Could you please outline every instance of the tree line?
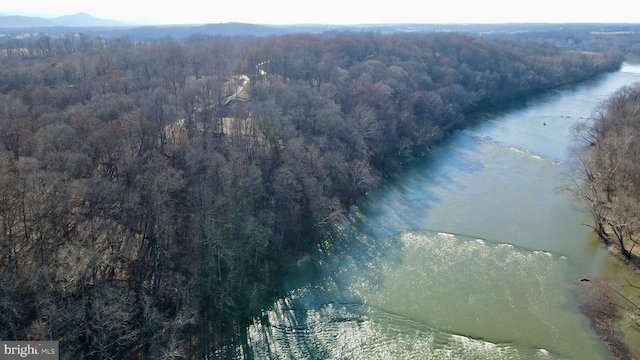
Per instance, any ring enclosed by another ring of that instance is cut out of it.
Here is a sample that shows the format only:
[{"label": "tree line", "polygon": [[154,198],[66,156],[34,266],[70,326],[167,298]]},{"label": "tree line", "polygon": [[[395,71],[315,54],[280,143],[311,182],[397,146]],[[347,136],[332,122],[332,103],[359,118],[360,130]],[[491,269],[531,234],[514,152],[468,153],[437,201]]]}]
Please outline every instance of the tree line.
[{"label": "tree line", "polygon": [[638,262],[640,235],[640,165],[637,161],[640,155],[640,85],[623,87],[619,90],[599,107],[596,117],[589,123],[583,123],[577,126],[576,133],[584,145],[581,152],[577,153],[579,180],[574,188],[579,197],[588,204],[592,217],[594,230],[607,243],[617,248],[625,259],[634,262]]},{"label": "tree line", "polygon": [[0,59],[0,339],[61,341],[61,358],[110,359],[132,357],[146,359],[202,358],[219,348],[277,289],[278,276],[319,240],[330,240],[333,226],[354,203],[401,164],[428,151],[452,131],[467,125],[466,113],[617,69],[622,59],[618,56],[570,51],[537,41],[491,40],[456,34],[394,35],[341,33],[329,35],[292,35],[262,38],[193,36],[181,41],[169,39],[141,42],[123,38],[109,40],[73,34],[22,41],[2,40]]}]

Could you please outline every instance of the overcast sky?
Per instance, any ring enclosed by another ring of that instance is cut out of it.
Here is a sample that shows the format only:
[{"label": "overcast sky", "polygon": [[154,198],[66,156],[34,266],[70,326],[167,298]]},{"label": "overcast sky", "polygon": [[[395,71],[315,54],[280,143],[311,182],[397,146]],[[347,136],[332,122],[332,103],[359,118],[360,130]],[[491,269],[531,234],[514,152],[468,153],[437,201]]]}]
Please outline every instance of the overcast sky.
[{"label": "overcast sky", "polygon": [[128,21],[143,21],[160,24],[191,24],[237,22],[264,24],[298,24],[309,23],[332,24],[423,23],[490,23],[523,22],[640,22],[640,14],[630,0],[587,1],[583,0],[538,0],[525,2],[512,0],[427,0],[393,0],[389,1],[369,0],[322,0],[316,1],[272,0],[174,0],[164,1],[110,0],[1,0],[0,13],[32,13],[55,16],[85,12],[97,17]]}]

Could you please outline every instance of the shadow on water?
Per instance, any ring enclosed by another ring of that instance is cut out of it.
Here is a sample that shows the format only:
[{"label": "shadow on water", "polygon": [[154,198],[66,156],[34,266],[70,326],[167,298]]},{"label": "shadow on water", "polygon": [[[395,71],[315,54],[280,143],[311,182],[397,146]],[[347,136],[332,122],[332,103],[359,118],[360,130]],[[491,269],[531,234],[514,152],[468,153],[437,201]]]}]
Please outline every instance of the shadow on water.
[{"label": "shadow on water", "polygon": [[[267,354],[273,358],[326,358],[328,350],[310,334],[314,323],[318,323],[317,317],[321,317],[323,323],[341,324],[336,327],[352,326],[356,328],[367,319],[366,311],[361,299],[352,290],[352,283],[364,284],[368,288],[375,288],[385,282],[383,269],[378,266],[382,263],[392,266],[401,265],[404,245],[400,234],[416,227],[412,214],[416,212],[426,212],[442,200],[434,189],[461,186],[449,172],[443,169],[452,165],[451,150],[462,147],[467,151],[475,151],[479,143],[460,132],[456,132],[440,146],[387,179],[376,189],[349,210],[340,226],[336,227],[324,242],[317,245],[307,260],[298,262],[282,280],[284,295],[263,311],[262,316],[256,318],[246,332],[241,332],[235,342],[238,346],[231,346],[221,350],[216,354],[216,358],[262,358]],[[456,170],[475,174],[479,165],[461,157],[455,163]]]},{"label": "shadow on water", "polygon": [[[421,227],[424,216],[428,216],[428,212],[443,201],[443,193],[450,192],[464,192],[465,184],[459,181],[460,174],[472,176],[476,175],[483,169],[483,165],[477,158],[468,155],[478,152],[482,142],[464,131],[457,131],[452,134],[436,148],[404,167],[399,172],[388,178],[374,191],[373,191],[355,207],[350,210],[352,218],[346,223],[355,228],[357,233],[366,235],[383,243],[389,238],[399,233]],[[336,241],[350,241],[349,237],[344,237]],[[375,246],[386,246],[383,244],[375,244]]]}]

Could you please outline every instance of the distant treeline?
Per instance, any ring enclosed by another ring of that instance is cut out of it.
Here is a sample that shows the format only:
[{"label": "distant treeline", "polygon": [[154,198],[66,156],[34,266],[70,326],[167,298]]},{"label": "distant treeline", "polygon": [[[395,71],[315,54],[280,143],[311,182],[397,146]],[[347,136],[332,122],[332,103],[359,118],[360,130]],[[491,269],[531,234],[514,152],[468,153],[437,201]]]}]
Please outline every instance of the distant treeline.
[{"label": "distant treeline", "polygon": [[615,53],[640,56],[640,24],[512,24],[503,26],[497,25],[494,31],[483,31],[482,25],[477,25],[478,34],[492,38],[500,38],[526,40],[539,40],[551,43],[562,48],[586,51]]},{"label": "distant treeline", "polygon": [[126,358],[130,352],[143,359],[202,358],[216,349],[250,317],[278,287],[278,275],[320,239],[325,239],[350,205],[403,163],[428,151],[452,130],[467,126],[466,113],[618,69],[621,57],[564,50],[542,42],[480,39],[458,34],[392,35],[343,33],[332,35],[292,35],[262,38],[193,36],[182,41],[136,42],[126,38],[107,40],[85,36],[41,37],[1,49],[0,61],[0,339],[49,339],[61,341],[61,359]]},{"label": "distant treeline", "polygon": [[[66,26],[27,27],[30,18],[13,19],[0,16],[0,47],[7,43],[15,48],[20,46],[15,44],[26,43],[45,34],[53,38],[83,34],[88,38],[98,37],[106,39],[115,39],[125,37],[138,41],[143,41],[170,37],[181,41],[190,37],[201,36],[247,36],[264,37],[303,33],[310,34],[326,34],[332,36],[345,32],[360,33],[372,32],[382,34],[410,33],[415,34],[446,33],[463,33],[479,37],[526,40],[542,40],[563,48],[587,51],[633,53],[640,56],[640,24],[628,23],[534,23],[480,24],[380,24],[358,25],[322,25],[318,24],[296,25],[262,25],[246,23],[225,23],[194,25],[91,27],[70,27]],[[52,20],[38,19],[47,22]]]}]

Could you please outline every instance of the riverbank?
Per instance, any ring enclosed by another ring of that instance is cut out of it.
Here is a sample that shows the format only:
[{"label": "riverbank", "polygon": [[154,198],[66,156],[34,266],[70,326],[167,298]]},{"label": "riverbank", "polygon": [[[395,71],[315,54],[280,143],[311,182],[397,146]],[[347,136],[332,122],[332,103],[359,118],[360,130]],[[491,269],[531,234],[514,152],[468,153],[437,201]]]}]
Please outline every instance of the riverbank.
[{"label": "riverbank", "polygon": [[607,238],[602,240],[607,247],[608,251],[615,257],[625,263],[634,273],[640,280],[640,259],[636,254],[635,256],[635,251],[632,253],[631,258],[624,256],[620,248],[619,244]]},{"label": "riverbank", "polygon": [[585,291],[589,293],[587,302],[581,305],[580,309],[585,316],[589,319],[590,325],[605,344],[615,359],[622,360],[633,359],[630,349],[624,341],[624,337],[617,322],[619,306],[617,296],[611,289],[605,280],[599,279],[595,280],[584,281],[588,287]]},{"label": "riverbank", "polygon": [[[634,355],[628,344],[624,340],[624,334],[621,329],[620,311],[631,311],[620,304],[623,300],[628,303],[629,299],[623,298],[621,294],[614,290],[611,284],[611,280],[601,279],[590,280],[582,279],[587,287],[587,301],[579,307],[582,312],[589,320],[591,326],[607,347],[611,352],[614,358],[619,360],[634,359],[639,359],[638,354]],[[610,239],[605,237],[600,239],[602,239],[610,253],[619,260],[626,264],[636,277],[632,280],[640,280],[640,266],[638,266],[638,258],[636,257],[630,259],[624,256],[618,244]]]}]

